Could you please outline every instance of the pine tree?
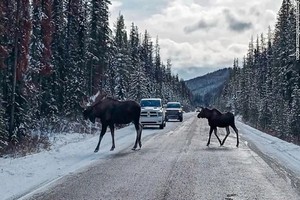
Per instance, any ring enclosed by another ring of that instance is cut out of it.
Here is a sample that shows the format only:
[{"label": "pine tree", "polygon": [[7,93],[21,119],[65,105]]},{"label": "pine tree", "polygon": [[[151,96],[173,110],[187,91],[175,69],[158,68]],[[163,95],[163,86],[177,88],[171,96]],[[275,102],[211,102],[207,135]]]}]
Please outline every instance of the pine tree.
[{"label": "pine tree", "polygon": [[[68,41],[66,37],[66,14],[65,1],[59,0],[53,0],[53,8],[52,13],[53,29],[51,47],[52,56],[53,60],[52,61],[53,67],[52,71],[53,75],[53,92],[56,98],[56,105],[58,112],[62,115],[66,114],[64,104],[67,98],[65,94],[66,88],[66,66],[65,57],[68,52],[65,50],[66,42]],[[41,1],[36,1],[39,2]]]},{"label": "pine tree", "polygon": [[39,85],[41,89],[41,93],[40,100],[41,104],[40,107],[41,117],[48,126],[51,123],[56,123],[57,120],[55,116],[58,112],[58,109],[56,105],[56,100],[54,91],[55,85],[55,81],[54,67],[52,63],[52,56],[51,45],[53,37],[52,36],[53,31],[52,12],[52,0],[45,0],[41,2],[42,11],[43,15],[41,19],[41,33],[42,41],[41,39],[42,49],[42,54],[39,62],[41,65],[39,73]]},{"label": "pine tree", "polygon": [[91,0],[91,15],[90,28],[89,57],[89,61],[87,66],[89,66],[89,95],[95,94],[98,91],[102,91],[105,86],[105,69],[106,71],[108,66],[109,60],[109,51],[108,44],[110,32],[108,17],[108,6],[111,2],[108,0]]},{"label": "pine tree", "polygon": [[150,36],[147,31],[146,29],[145,31],[142,43],[140,47],[140,51],[139,53],[142,66],[144,68],[146,76],[147,84],[146,82],[147,88],[147,92],[150,96],[154,96],[156,95],[155,88],[155,83],[156,82],[150,81],[155,79],[154,75],[153,56],[153,47]]},{"label": "pine tree", "polygon": [[2,100],[2,96],[0,93],[0,155],[2,154],[1,152],[3,152],[6,148],[8,145],[9,138],[9,134],[7,130],[7,121],[6,123],[4,116],[5,118],[5,111],[2,105],[3,101]]},{"label": "pine tree", "polygon": [[[295,42],[291,43],[295,37],[295,25],[291,24],[293,18],[295,18],[293,4],[288,0],[283,0],[282,6],[279,11],[278,20],[276,24],[275,31],[273,50],[274,55],[272,73],[272,86],[273,90],[274,106],[278,109],[273,109],[272,117],[274,117],[272,123],[278,133],[280,137],[284,138],[285,136],[284,130],[288,130],[289,124],[285,122],[285,120],[289,114],[289,108],[291,92],[289,81],[289,66],[291,51],[295,52]],[[283,101],[278,101],[279,98]]]},{"label": "pine tree", "polygon": [[18,143],[23,135],[28,131],[28,127],[26,122],[28,110],[28,105],[26,101],[22,90],[24,86],[24,74],[27,70],[28,64],[29,38],[30,38],[31,26],[29,11],[29,0],[23,1],[16,1],[15,14],[13,21],[15,26],[15,30],[13,34],[14,40],[14,48],[12,57],[14,64],[13,62],[11,73],[11,90],[10,108],[9,125],[9,129],[10,139],[14,144]]},{"label": "pine tree", "polygon": [[65,115],[74,118],[78,116],[80,108],[78,102],[80,102],[81,98],[85,93],[85,89],[88,87],[84,83],[85,68],[86,46],[86,31],[83,7],[83,3],[82,0],[76,0],[70,1],[67,5],[68,13],[67,17],[68,21],[66,28],[65,57],[65,80],[67,84],[65,86],[65,98],[64,105]]},{"label": "pine tree", "polygon": [[266,60],[267,58],[266,69],[266,77],[265,88],[266,92],[265,97],[265,105],[264,122],[266,130],[270,130],[271,129],[272,111],[274,108],[272,104],[272,98],[271,100],[272,94],[272,75],[273,53],[272,34],[271,28],[269,26],[268,33],[267,51]]},{"label": "pine tree", "polygon": [[114,76],[114,80],[112,80],[115,85],[113,89],[113,93],[118,99],[123,100],[127,99],[127,95],[129,84],[130,75],[129,73],[130,67],[129,69],[130,63],[128,45],[126,28],[125,26],[124,19],[123,15],[119,15],[116,26],[115,35],[114,41],[116,46],[115,49],[116,49],[115,54],[114,68],[113,69],[115,74]]},{"label": "pine tree", "polygon": [[130,31],[129,45],[130,59],[129,69],[130,73],[130,79],[129,88],[128,93],[129,91],[129,98],[138,101],[142,98],[145,98],[150,96],[147,92],[146,81],[147,83],[145,72],[140,59],[140,42],[138,28],[132,23]]}]

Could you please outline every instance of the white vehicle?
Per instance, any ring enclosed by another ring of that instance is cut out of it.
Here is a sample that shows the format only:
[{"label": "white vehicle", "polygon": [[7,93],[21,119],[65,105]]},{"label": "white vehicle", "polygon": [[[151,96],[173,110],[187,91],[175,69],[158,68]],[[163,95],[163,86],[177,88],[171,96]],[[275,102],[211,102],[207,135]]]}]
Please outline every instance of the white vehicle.
[{"label": "white vehicle", "polygon": [[165,113],[163,108],[162,101],[160,98],[144,98],[146,99],[141,99],[140,103],[141,107],[141,114],[140,121],[143,126],[146,125],[159,125],[159,128],[162,129],[164,128],[166,124],[165,119]]}]

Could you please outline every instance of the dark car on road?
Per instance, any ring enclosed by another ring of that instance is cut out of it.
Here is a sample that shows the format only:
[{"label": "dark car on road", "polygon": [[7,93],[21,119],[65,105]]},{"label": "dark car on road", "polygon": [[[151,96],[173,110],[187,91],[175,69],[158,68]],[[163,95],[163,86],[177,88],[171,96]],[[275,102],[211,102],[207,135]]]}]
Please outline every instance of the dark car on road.
[{"label": "dark car on road", "polygon": [[166,105],[165,116],[165,120],[168,121],[171,119],[175,119],[180,121],[181,123],[183,120],[183,115],[182,104],[181,106],[180,102],[168,102]]}]

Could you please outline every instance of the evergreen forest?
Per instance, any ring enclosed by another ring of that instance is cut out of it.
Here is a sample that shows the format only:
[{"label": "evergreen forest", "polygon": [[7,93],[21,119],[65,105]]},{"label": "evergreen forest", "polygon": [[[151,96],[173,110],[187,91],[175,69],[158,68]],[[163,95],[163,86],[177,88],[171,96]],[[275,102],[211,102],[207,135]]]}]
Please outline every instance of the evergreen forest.
[{"label": "evergreen forest", "polygon": [[231,110],[242,116],[244,121],[248,123],[252,126],[285,140],[300,144],[300,68],[299,61],[296,61],[296,8],[292,1],[288,0],[283,0],[278,16],[274,32],[269,28],[268,33],[259,35],[255,39],[252,37],[249,43],[248,53],[244,57],[242,61],[234,59],[233,67],[230,76],[230,80],[224,89],[221,96],[218,100],[217,105],[225,110]]},{"label": "evergreen forest", "polygon": [[81,102],[83,98],[92,96],[98,92],[105,92],[116,99],[123,100],[130,99],[138,101],[142,98],[151,97],[157,97],[162,98],[164,102],[171,101],[180,101],[188,109],[191,105],[191,94],[184,81],[179,79],[177,75],[172,74],[171,69],[172,64],[170,59],[161,61],[159,41],[157,36],[154,42],[146,29],[142,34],[133,21],[130,27],[126,28],[124,17],[121,13],[111,28],[109,24],[109,10],[110,0],[74,0],[70,1],[62,0],[0,0],[0,155],[18,149],[37,147],[42,144],[47,145],[47,136],[54,131],[62,131],[70,127],[71,123],[83,124]]}]

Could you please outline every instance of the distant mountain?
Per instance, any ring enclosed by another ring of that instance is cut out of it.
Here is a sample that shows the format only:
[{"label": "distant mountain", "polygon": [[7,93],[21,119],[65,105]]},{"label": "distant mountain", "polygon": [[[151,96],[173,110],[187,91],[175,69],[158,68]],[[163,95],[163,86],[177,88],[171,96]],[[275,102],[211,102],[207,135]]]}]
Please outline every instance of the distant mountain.
[{"label": "distant mountain", "polygon": [[187,86],[191,91],[194,97],[194,105],[199,106],[207,106],[213,103],[215,99],[219,97],[226,82],[229,78],[230,72],[230,68],[224,68],[207,74],[203,76],[198,77],[185,81],[185,82]]}]

